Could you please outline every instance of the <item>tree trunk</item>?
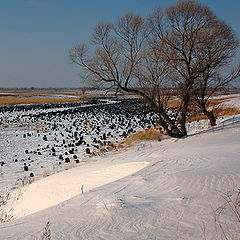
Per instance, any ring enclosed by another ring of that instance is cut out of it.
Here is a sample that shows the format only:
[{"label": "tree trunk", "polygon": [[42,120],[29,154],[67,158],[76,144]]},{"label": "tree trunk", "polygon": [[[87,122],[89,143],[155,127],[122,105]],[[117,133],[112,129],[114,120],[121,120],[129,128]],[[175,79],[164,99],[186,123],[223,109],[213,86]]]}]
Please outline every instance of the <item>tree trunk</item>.
[{"label": "tree trunk", "polygon": [[181,133],[181,132],[174,123],[174,126],[170,129],[169,130],[169,125],[164,121],[160,121],[160,124],[166,132],[168,136],[176,138],[181,138],[186,135],[185,133],[185,135]]},{"label": "tree trunk", "polygon": [[180,122],[179,120],[181,132],[183,135],[187,135],[186,124],[187,115],[188,111],[188,107],[190,99],[190,95],[188,94],[186,94],[183,104],[181,115]]},{"label": "tree trunk", "polygon": [[209,111],[204,107],[202,107],[202,110],[205,116],[209,119],[211,126],[216,126],[216,121],[215,117],[213,113],[213,111]]},{"label": "tree trunk", "polygon": [[160,119],[159,121],[160,127],[161,125],[166,132],[168,136],[176,138],[181,138],[186,135],[188,134],[186,133],[182,133],[180,129],[176,126],[176,122],[172,121],[166,113],[166,112],[161,109],[158,109],[159,119]]}]

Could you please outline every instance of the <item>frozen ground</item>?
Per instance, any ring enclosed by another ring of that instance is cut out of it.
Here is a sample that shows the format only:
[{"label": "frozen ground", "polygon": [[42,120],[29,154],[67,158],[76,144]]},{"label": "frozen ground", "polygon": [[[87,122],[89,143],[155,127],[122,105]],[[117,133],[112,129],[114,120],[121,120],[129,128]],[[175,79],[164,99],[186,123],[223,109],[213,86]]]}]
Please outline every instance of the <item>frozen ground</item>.
[{"label": "frozen ground", "polygon": [[[207,239],[222,239],[219,231],[214,222],[214,210],[223,204],[224,200],[219,193],[226,193],[239,188],[240,178],[240,164],[239,160],[240,152],[239,144],[240,140],[240,116],[218,119],[218,126],[213,129],[209,127],[207,121],[194,122],[188,125],[189,136],[179,140],[167,138],[160,142],[142,142],[124,152],[116,154],[109,153],[101,157],[92,157],[91,161],[69,170],[50,176],[23,188],[17,189],[10,197],[8,203],[3,206],[2,213],[6,210],[13,218],[11,222],[0,224],[0,239],[40,239],[45,225],[49,220],[52,239],[169,239],[204,239],[205,234]],[[234,239],[238,239],[240,233],[239,224],[233,224],[231,212],[224,211],[224,224],[231,233],[235,234]],[[39,207],[40,202],[45,204],[40,212]],[[52,201],[58,200],[52,205]],[[39,204],[35,204],[38,200]]]}]

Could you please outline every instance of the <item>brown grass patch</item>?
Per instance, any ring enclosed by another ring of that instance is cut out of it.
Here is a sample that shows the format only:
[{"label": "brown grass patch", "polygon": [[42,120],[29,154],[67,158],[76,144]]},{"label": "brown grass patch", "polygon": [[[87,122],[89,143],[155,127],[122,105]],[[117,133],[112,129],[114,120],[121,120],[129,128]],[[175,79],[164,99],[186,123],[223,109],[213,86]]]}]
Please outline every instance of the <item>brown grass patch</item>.
[{"label": "brown grass patch", "polygon": [[[231,116],[235,115],[240,114],[240,109],[239,109],[235,107],[224,108],[216,107],[218,108],[213,108],[213,112],[215,117],[220,117]],[[187,122],[191,121],[195,121],[200,120],[209,119],[206,116],[201,113],[199,114],[198,115],[189,117],[189,120],[188,118]]]},{"label": "brown grass patch", "polygon": [[35,130],[38,131],[45,132],[47,130],[46,125],[42,124],[38,124],[35,126]]},{"label": "brown grass patch", "polygon": [[95,97],[95,95],[91,95],[87,94],[83,95],[81,90],[73,89],[65,89],[67,90],[61,89],[48,89],[44,90],[42,89],[38,89],[32,90],[28,89],[26,90],[0,90],[0,94],[1,92],[3,96],[19,96],[17,95],[26,96],[35,96],[58,95],[66,95],[73,96],[81,98],[86,97]]},{"label": "brown grass patch", "polygon": [[230,100],[230,96],[229,98],[225,98],[215,99],[210,99],[207,104],[207,108],[217,105],[227,102],[231,101]]},{"label": "brown grass patch", "polygon": [[[213,112],[215,117],[220,117],[231,116],[235,115],[240,114],[240,109],[236,107],[228,107],[224,108],[224,106],[222,107],[219,106],[215,107],[214,106],[221,104],[223,104],[230,101],[232,99],[237,97],[222,97],[224,98],[214,99],[210,99],[207,105],[207,109],[208,108],[212,107]],[[207,117],[201,113],[200,113],[195,116],[191,116],[188,120],[188,122],[191,121],[195,121],[200,120],[207,119]]]},{"label": "brown grass patch", "polygon": [[180,100],[169,100],[167,104],[167,107],[171,108],[175,108],[180,107],[180,102],[181,104]]},{"label": "brown grass patch", "polygon": [[[214,99],[210,99],[208,102],[207,106],[208,108],[213,106],[227,102],[229,102],[231,98],[236,98],[234,97],[222,97],[224,98]],[[181,104],[180,100],[174,99],[176,100],[169,100],[167,106],[170,108],[180,107],[180,102]]]},{"label": "brown grass patch", "polygon": [[[224,97],[216,99],[211,99],[208,101],[207,108],[208,108],[212,107],[213,111],[215,117],[219,117],[230,116],[240,114],[240,109],[239,109],[235,107],[229,107],[223,108],[225,107],[215,106],[218,105],[223,104],[230,101],[232,99],[237,97],[232,96],[234,97],[229,96],[231,97]],[[207,117],[200,111],[202,110],[195,109],[195,113],[194,111],[191,116],[187,119],[187,122],[200,120],[207,119]],[[179,107],[180,103],[180,100],[170,100],[168,103],[168,107],[172,108],[177,107]],[[191,108],[191,103],[190,106]]]},{"label": "brown grass patch", "polygon": [[147,129],[138,131],[137,132],[130,135],[125,139],[125,145],[128,146],[129,146],[143,140],[161,140],[163,136],[162,132],[158,129],[152,128]]},{"label": "brown grass patch", "polygon": [[220,117],[226,116],[230,116],[240,114],[240,109],[239,109],[235,107],[231,107],[227,108],[213,108],[213,113],[214,111],[215,116]]},{"label": "brown grass patch", "polygon": [[110,141],[107,146],[106,148],[110,151],[116,149],[116,145],[112,142]]},{"label": "brown grass patch", "polygon": [[[36,89],[32,90],[29,89],[25,90],[1,90],[0,93],[0,106],[14,105],[23,104],[40,104],[65,103],[84,102],[88,101],[84,97],[95,97],[95,95],[83,95],[81,90],[75,89],[65,89],[67,90],[61,89],[45,89],[47,90],[40,89]],[[64,95],[69,96],[69,98],[68,97],[64,98],[58,97],[60,98],[52,98],[47,96],[55,96],[57,95]],[[70,96],[76,97],[78,98],[70,98],[71,97]],[[35,96],[40,96],[38,97]]]},{"label": "brown grass patch", "polygon": [[44,104],[63,103],[73,103],[80,102],[84,102],[87,101],[81,98],[65,98],[67,99],[61,98],[33,98],[25,97],[27,98],[21,97],[0,97],[0,106],[16,105],[23,104]]}]

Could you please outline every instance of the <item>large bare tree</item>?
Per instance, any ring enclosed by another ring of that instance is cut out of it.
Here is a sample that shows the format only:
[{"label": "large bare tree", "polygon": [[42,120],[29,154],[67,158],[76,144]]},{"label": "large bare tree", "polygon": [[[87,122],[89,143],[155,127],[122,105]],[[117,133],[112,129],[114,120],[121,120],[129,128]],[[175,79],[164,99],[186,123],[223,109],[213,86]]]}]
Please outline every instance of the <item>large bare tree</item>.
[{"label": "large bare tree", "polygon": [[215,124],[213,113],[207,110],[206,106],[209,99],[217,89],[224,86],[239,76],[239,68],[229,75],[224,77],[220,75],[221,70],[226,64],[230,62],[238,44],[231,28],[225,23],[217,18],[213,12],[208,8],[191,0],[187,1],[179,1],[177,4],[166,9],[165,16],[162,18],[162,10],[158,9],[150,16],[150,23],[155,34],[155,44],[158,49],[160,54],[163,54],[173,73],[172,79],[175,81],[175,85],[178,90],[178,96],[180,101],[181,115],[178,120],[181,126],[181,132],[186,133],[185,124],[188,112],[189,103],[193,99],[196,104],[210,120],[211,124]]},{"label": "large bare tree", "polygon": [[[86,70],[86,79],[101,84],[106,88],[112,88],[112,87],[137,94],[143,97],[146,102],[152,106],[155,111],[159,115],[160,123],[168,135],[175,137],[181,137],[187,134],[186,125],[190,102],[199,98],[199,92],[204,94],[203,99],[206,99],[206,91],[198,91],[203,86],[205,80],[206,89],[210,87],[210,83],[221,69],[231,58],[231,56],[236,48],[237,44],[231,29],[224,23],[216,18],[215,14],[206,7],[199,4],[194,1],[181,1],[165,10],[159,9],[152,13],[146,21],[140,16],[129,14],[124,15],[119,21],[113,24],[99,24],[95,27],[91,41],[94,48],[90,48],[90,51],[95,51],[90,54],[85,44],[81,44],[74,46],[70,52],[70,58],[72,62],[79,65]],[[172,96],[172,89],[174,89],[175,96]]]},{"label": "large bare tree", "polygon": [[119,21],[112,25],[103,23],[99,24],[95,27],[91,41],[95,48],[94,54],[91,57],[88,53],[86,45],[82,44],[74,46],[70,52],[70,58],[72,62],[81,66],[87,71],[86,80],[97,82],[99,86],[101,83],[105,88],[109,88],[113,87],[142,96],[147,103],[150,104],[159,116],[161,125],[168,135],[175,137],[182,137],[183,135],[177,126],[175,121],[171,118],[166,107],[167,105],[166,90],[163,96],[163,86],[170,86],[166,83],[168,68],[163,64],[163,60],[159,54],[150,47],[148,45],[152,35],[151,30],[147,22],[142,17],[131,14],[125,14]]}]

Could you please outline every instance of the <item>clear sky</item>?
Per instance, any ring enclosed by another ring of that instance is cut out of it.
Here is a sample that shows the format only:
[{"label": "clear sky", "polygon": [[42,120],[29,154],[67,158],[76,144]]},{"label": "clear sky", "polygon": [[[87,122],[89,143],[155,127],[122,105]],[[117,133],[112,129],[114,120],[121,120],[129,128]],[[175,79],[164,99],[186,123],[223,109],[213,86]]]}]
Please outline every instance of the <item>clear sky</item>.
[{"label": "clear sky", "polygon": [[[82,42],[87,42],[95,25],[100,22],[113,22],[126,13],[129,12],[146,16],[150,13],[158,6],[166,7],[178,1],[171,0],[83,0],[0,0],[0,88],[49,87],[81,87],[81,81],[79,75],[79,68],[70,64],[68,57],[68,52],[74,44]],[[237,36],[240,37],[240,0],[198,0],[211,8],[220,19],[225,20],[234,30]]]}]

